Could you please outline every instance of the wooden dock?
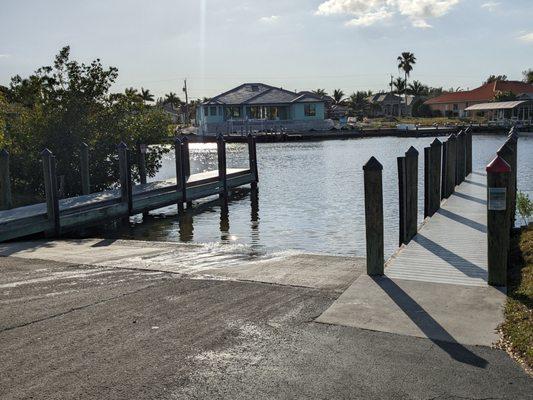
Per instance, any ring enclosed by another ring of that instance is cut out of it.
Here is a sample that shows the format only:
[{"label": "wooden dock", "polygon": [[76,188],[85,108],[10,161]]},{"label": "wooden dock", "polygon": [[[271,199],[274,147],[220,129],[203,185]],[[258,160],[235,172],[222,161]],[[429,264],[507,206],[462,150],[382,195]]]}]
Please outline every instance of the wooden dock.
[{"label": "wooden dock", "polygon": [[488,269],[487,258],[487,222],[486,199],[487,193],[485,172],[473,172],[456,188],[454,193],[442,203],[440,209],[430,218],[426,221],[407,245],[403,245],[399,250],[388,262],[385,269],[385,275],[389,278],[472,286],[487,286]]},{"label": "wooden dock", "polygon": [[[58,198],[57,180],[55,176],[55,161],[49,152],[43,152],[43,162],[47,192],[47,202],[0,211],[0,242],[43,232],[49,236],[56,236],[60,233],[86,227],[114,219],[122,218],[175,204],[179,211],[183,210],[183,204],[187,203],[190,207],[191,201],[211,196],[218,195],[223,205],[227,206],[227,197],[230,190],[250,183],[254,188],[258,181],[255,138],[250,138],[248,147],[250,160],[248,168],[226,168],[225,143],[221,137],[218,144],[218,169],[190,175],[188,141],[180,141],[176,146],[176,178],[133,185],[131,178],[131,166],[128,161],[127,152],[121,152],[126,146],[119,146],[119,157],[121,157],[121,173],[120,186],[113,189],[62,199]],[[51,177],[47,181],[47,175]]]}]

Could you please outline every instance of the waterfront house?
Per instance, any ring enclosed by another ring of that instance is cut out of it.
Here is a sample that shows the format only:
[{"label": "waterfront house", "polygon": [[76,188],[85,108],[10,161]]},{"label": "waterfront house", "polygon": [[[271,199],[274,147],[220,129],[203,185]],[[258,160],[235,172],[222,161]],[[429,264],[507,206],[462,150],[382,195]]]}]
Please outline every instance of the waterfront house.
[{"label": "waterfront house", "polygon": [[533,122],[533,95],[521,95],[518,100],[514,101],[480,103],[469,106],[465,109],[466,115],[470,117],[483,117],[491,124],[502,126],[515,126],[513,125],[531,126]]},{"label": "waterfront house", "polygon": [[403,116],[412,116],[412,107],[413,103],[417,98],[417,96],[411,95],[401,95],[392,93],[388,93],[378,93],[368,97],[367,100],[371,105],[369,114],[373,117],[396,117],[400,115]]},{"label": "waterfront house", "polygon": [[498,93],[504,93],[508,92],[518,96],[525,94],[529,94],[533,93],[533,85],[524,82],[516,81],[492,81],[472,90],[453,92],[446,92],[439,96],[427,100],[424,104],[428,105],[432,111],[443,116],[463,117],[466,116],[466,109],[472,105],[491,102]]},{"label": "waterfront house", "polygon": [[320,97],[308,92],[294,92],[261,83],[246,83],[218,95],[203,103],[197,109],[196,115],[200,134],[209,135],[220,133],[237,133],[255,131],[296,131],[303,132],[313,130],[328,130],[332,125],[331,121],[325,119],[325,101]]}]

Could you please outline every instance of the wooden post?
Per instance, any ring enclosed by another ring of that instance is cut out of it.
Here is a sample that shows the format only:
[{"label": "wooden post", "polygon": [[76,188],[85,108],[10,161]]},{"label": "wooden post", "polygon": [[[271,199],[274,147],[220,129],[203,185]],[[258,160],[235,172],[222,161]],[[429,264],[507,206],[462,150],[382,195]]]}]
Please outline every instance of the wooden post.
[{"label": "wooden post", "polygon": [[430,182],[429,178],[430,174],[430,147],[426,147],[424,150],[424,219],[429,215],[429,202]]},{"label": "wooden post", "polygon": [[465,130],[466,136],[466,150],[465,175],[467,176],[471,174],[472,172],[472,130],[470,126]]},{"label": "wooden post", "polygon": [[187,136],[183,136],[182,140],[183,152],[184,172],[185,175],[187,179],[189,178],[191,174],[190,161],[189,140]]},{"label": "wooden post", "polygon": [[513,128],[510,134],[506,143],[513,151],[513,156],[510,164],[511,170],[511,184],[512,192],[510,193],[511,197],[511,211],[510,209],[511,217],[511,227],[514,227],[515,223],[516,215],[516,208],[517,186],[517,172],[518,168],[517,164],[518,158],[518,136]]},{"label": "wooden post", "polygon": [[364,176],[365,210],[366,242],[366,252],[367,274],[371,276],[376,276],[383,275],[384,271],[384,237],[382,179],[382,166],[376,158],[371,157],[367,163],[363,166]]},{"label": "wooden post", "polygon": [[447,181],[447,163],[448,163],[447,159],[448,149],[448,142],[446,141],[442,143],[442,152],[441,173],[441,193],[440,197],[442,201],[445,197],[446,199]]},{"label": "wooden post", "polygon": [[178,198],[181,197],[177,202],[178,211],[181,215],[184,209],[183,203],[186,201],[186,182],[187,180],[184,172],[183,159],[183,149],[182,142],[179,137],[176,137],[174,142],[175,150],[175,155],[176,177]]},{"label": "wooden post", "polygon": [[82,143],[80,149],[80,168],[82,188],[82,195],[86,195],[90,194],[90,183],[89,160],[89,152],[87,143]]},{"label": "wooden post", "polygon": [[146,159],[145,152],[146,145],[142,145],[139,141],[136,145],[136,148],[138,164],[139,178],[140,184],[144,184],[148,181],[147,180]]},{"label": "wooden post", "polygon": [[256,141],[255,137],[251,134],[249,134],[247,139],[248,139],[249,166],[253,178],[253,182],[251,184],[252,189],[257,189],[258,177],[257,158],[256,145]]},{"label": "wooden post", "polygon": [[406,242],[406,237],[407,237],[405,228],[406,210],[406,205],[405,200],[406,196],[405,171],[405,157],[397,157],[398,179],[399,206],[399,246]]},{"label": "wooden post", "polygon": [[226,159],[226,151],[224,137],[220,134],[217,138],[217,144],[218,166],[218,170],[220,185],[221,185],[219,197],[222,202],[224,206],[227,206],[228,196],[227,182]]},{"label": "wooden post", "polygon": [[417,231],[418,201],[418,157],[419,153],[412,145],[405,154],[405,220],[406,244],[416,235]]},{"label": "wooden post", "polygon": [[47,218],[50,223],[50,228],[46,233],[55,236],[59,236],[60,232],[60,224],[59,203],[56,170],[56,160],[52,153],[49,149],[45,148],[41,153],[43,166],[44,181],[47,211]]},{"label": "wooden post", "polygon": [[453,193],[455,188],[456,183],[456,138],[454,134],[453,134],[448,137],[447,153],[446,178],[446,191],[445,196],[446,198],[450,197]]},{"label": "wooden post", "polygon": [[487,176],[487,223],[488,257],[488,281],[489,285],[498,286],[506,286],[507,272],[507,266],[510,236],[509,230],[510,226],[509,205],[509,197],[507,192],[511,170],[510,166],[501,157],[497,156],[486,168]]},{"label": "wooden post", "polygon": [[440,208],[441,196],[441,172],[442,158],[441,154],[442,144],[436,137],[429,147],[429,158],[428,167],[429,171],[427,183],[429,187],[426,192],[428,196],[427,205],[428,209],[427,212],[427,216],[433,216],[436,211]]},{"label": "wooden post", "polygon": [[456,185],[460,184],[464,181],[466,174],[466,136],[464,131],[460,131],[457,136],[456,149],[457,156],[456,163],[457,167],[456,174]]},{"label": "wooden post", "polygon": [[504,160],[510,166],[510,170],[508,182],[507,193],[509,213],[509,218],[510,230],[514,225],[514,213],[513,204],[515,188],[514,185],[514,171],[512,166],[515,155],[514,151],[512,149],[512,145],[507,141],[497,150],[497,156]]},{"label": "wooden post", "polygon": [[129,153],[127,145],[122,141],[117,147],[118,151],[119,161],[120,185],[121,189],[121,201],[128,204],[128,216],[131,215],[133,206],[132,201],[132,193],[131,174],[129,158]]},{"label": "wooden post", "polygon": [[11,182],[10,173],[10,157],[8,151],[3,148],[0,152],[0,210],[6,210],[11,209],[13,205],[12,200]]}]

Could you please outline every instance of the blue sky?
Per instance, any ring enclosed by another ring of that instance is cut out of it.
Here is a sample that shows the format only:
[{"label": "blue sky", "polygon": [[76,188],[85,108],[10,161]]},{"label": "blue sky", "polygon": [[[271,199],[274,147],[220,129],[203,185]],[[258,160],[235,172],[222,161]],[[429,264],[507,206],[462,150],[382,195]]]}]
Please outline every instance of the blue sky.
[{"label": "blue sky", "polygon": [[521,79],[521,71],[533,67],[533,0],[271,0],[267,1],[247,0],[92,0],[88,1],[64,0],[31,1],[27,0],[0,0],[0,84],[8,84],[11,76],[18,74],[26,76],[40,66],[49,64],[62,45],[71,45],[73,58],[87,62],[99,57],[105,64],[119,67],[119,78],[113,90],[120,91],[129,86],[148,88],[158,96],[170,91],[181,93],[182,79],[187,77],[191,98],[211,96],[244,82],[263,82],[293,90],[324,88],[329,92],[340,87],[347,93],[364,89],[387,89],[391,73],[397,76],[396,57],[403,51],[413,51],[418,60],[411,77],[433,86],[472,88],[478,86],[488,74],[505,74],[512,79]]}]

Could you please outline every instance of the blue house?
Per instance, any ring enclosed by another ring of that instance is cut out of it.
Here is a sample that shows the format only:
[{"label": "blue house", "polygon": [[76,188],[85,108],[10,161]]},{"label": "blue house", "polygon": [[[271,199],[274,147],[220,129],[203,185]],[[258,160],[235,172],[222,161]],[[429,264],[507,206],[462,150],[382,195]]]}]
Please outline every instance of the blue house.
[{"label": "blue house", "polygon": [[218,95],[198,107],[196,116],[201,134],[210,135],[221,133],[232,133],[274,130],[293,131],[326,130],[331,127],[331,121],[325,119],[325,103],[322,98],[308,92],[302,92],[298,93],[260,83],[245,83],[233,89]]}]

